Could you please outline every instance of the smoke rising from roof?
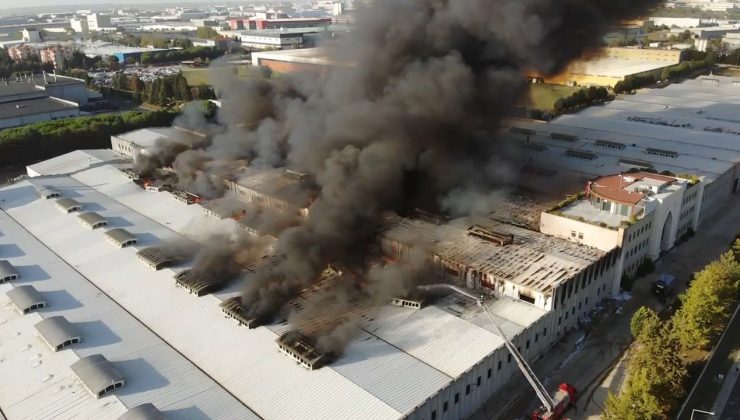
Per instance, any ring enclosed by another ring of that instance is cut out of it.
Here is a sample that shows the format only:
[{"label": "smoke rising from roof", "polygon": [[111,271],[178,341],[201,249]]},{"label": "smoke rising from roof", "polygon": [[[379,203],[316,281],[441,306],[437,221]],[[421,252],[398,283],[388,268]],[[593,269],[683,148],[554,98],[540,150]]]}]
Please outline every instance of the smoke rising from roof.
[{"label": "smoke rising from roof", "polygon": [[[612,23],[639,15],[660,2],[653,0],[409,0],[376,2],[360,13],[352,35],[332,47],[337,60],[354,63],[352,67],[333,68],[325,73],[284,78],[274,83],[266,81],[237,83],[232,80],[213,80],[223,98],[219,121],[225,128],[199,154],[199,160],[246,159],[257,167],[289,167],[312,174],[321,190],[304,224],[286,229],[279,237],[275,247],[280,263],[271,269],[258,271],[246,284],[242,304],[255,316],[271,316],[307,285],[314,283],[328,263],[335,262],[351,267],[365,267],[377,253],[373,244],[381,212],[388,210],[402,211],[417,206],[412,201],[426,194],[437,198],[439,205],[454,214],[487,213],[496,202],[496,191],[516,181],[516,169],[496,135],[501,123],[526,88],[525,73],[556,74],[590,47],[597,47]],[[399,268],[389,268],[381,274],[370,272],[370,276],[408,285],[419,280],[414,271],[404,272]],[[347,330],[342,327],[342,334],[329,335],[326,346],[340,350],[346,344]],[[369,297],[387,288],[359,285],[360,291]],[[305,310],[303,316],[311,318],[314,312]]]}]

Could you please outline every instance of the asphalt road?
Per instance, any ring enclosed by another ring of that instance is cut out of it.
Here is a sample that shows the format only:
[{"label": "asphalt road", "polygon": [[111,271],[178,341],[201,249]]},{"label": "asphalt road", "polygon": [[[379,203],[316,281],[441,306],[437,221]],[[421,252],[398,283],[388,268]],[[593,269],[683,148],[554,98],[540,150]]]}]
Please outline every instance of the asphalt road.
[{"label": "asphalt road", "polygon": [[728,401],[721,416],[720,420],[740,420],[740,380],[737,380],[733,388],[731,395],[732,395]]}]

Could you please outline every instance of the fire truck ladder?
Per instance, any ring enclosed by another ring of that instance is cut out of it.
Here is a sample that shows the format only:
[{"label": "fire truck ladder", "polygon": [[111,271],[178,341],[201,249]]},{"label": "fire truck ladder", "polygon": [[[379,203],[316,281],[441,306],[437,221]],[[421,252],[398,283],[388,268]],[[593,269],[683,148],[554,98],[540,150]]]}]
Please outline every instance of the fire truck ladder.
[{"label": "fire truck ladder", "polygon": [[490,321],[495,327],[499,334],[504,340],[506,347],[512,355],[522,373],[534,390],[545,408],[549,411],[553,410],[555,406],[554,402],[543,385],[536,376],[521,354],[506,336],[487,307],[483,303],[483,297],[477,297],[465,290],[455,286],[446,284],[434,284],[436,285],[420,286],[418,288],[425,291],[444,289],[451,290],[475,301],[479,307],[483,309]]}]

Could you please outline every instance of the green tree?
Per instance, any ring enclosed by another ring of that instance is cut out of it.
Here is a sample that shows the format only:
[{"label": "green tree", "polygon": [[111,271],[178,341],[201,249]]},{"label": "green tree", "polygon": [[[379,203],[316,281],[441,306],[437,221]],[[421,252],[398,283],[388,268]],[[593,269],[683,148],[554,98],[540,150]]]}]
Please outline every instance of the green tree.
[{"label": "green tree", "polygon": [[653,334],[657,331],[661,321],[658,317],[657,313],[648,307],[643,306],[637,310],[631,319],[630,326],[632,336],[637,340],[641,335],[641,333]]},{"label": "green tree", "polygon": [[195,34],[196,38],[205,39],[214,39],[220,35],[218,33],[214,28],[210,27],[198,27]]},{"label": "green tree", "polygon": [[604,414],[604,419],[668,419],[667,415],[676,405],[683,394],[686,371],[679,353],[680,345],[673,333],[672,322],[660,322],[654,313],[643,311],[636,323],[638,336],[628,367],[628,376],[623,391],[617,396],[609,394]]},{"label": "green tree", "polygon": [[728,251],[697,274],[690,288],[680,296],[681,307],[676,313],[674,317],[676,321],[676,334],[681,344],[684,349],[707,348],[724,327],[737,301],[740,290],[740,265],[732,251]]}]

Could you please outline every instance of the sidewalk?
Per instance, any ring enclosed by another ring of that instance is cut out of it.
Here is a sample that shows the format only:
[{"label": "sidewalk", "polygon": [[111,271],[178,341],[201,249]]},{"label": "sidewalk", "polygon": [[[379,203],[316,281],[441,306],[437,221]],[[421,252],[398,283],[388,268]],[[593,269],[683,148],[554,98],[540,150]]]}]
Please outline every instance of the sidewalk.
[{"label": "sidewalk", "polygon": [[725,375],[721,389],[714,403],[712,410],[714,412],[719,416],[722,414],[735,386],[737,380],[740,375],[740,352],[736,352],[734,356],[734,363]]}]

